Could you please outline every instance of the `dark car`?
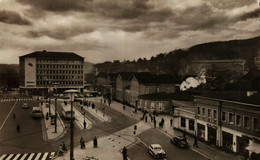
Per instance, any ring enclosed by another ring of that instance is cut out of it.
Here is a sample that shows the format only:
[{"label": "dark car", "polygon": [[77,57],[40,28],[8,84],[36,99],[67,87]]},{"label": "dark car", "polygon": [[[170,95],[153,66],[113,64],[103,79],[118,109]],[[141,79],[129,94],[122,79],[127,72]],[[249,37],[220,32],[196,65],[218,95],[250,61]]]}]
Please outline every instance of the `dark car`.
[{"label": "dark car", "polygon": [[183,148],[188,148],[188,143],[186,139],[187,138],[182,136],[179,136],[171,138],[171,142],[177,146]]}]

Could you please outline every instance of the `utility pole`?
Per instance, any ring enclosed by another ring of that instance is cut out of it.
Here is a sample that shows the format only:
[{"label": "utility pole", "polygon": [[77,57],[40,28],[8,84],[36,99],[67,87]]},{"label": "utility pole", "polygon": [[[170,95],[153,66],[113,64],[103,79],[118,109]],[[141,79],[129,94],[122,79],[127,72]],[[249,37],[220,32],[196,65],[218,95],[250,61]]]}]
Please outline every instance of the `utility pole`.
[{"label": "utility pole", "polygon": [[57,133],[57,97],[55,95],[55,133]]}]

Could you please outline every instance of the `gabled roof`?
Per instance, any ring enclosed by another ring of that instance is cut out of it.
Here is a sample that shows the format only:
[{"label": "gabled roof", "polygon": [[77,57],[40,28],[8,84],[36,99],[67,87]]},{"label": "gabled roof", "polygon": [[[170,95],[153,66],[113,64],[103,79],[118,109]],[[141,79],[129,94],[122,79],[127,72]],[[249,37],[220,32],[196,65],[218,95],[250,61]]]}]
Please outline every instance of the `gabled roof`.
[{"label": "gabled roof", "polygon": [[260,93],[256,93],[250,96],[247,96],[247,92],[243,91],[204,91],[206,92],[201,92],[201,95],[197,96],[194,96],[199,98],[201,97],[210,98],[218,100],[223,100],[235,102],[250,104],[260,105]]},{"label": "gabled roof", "polygon": [[194,97],[190,93],[186,92],[180,92],[170,93],[161,92],[157,93],[153,93],[151,94],[139,95],[140,100],[141,99],[150,100],[165,101],[172,100],[189,101],[193,101]]},{"label": "gabled roof", "polygon": [[27,57],[43,58],[47,58],[54,59],[58,58],[61,59],[80,59],[84,60],[84,57],[82,57],[72,52],[60,52],[48,51],[42,50],[44,51],[36,51],[32,53],[21,56],[20,57],[20,58]]},{"label": "gabled roof", "polygon": [[129,80],[129,79],[134,73],[138,73],[136,72],[119,72],[118,75],[120,75],[123,80]]},{"label": "gabled roof", "polygon": [[141,73],[134,73],[129,80],[131,80],[134,76],[137,79],[140,84],[152,84],[169,83],[175,83],[175,81],[174,77],[170,76],[171,75],[162,74],[158,75],[152,74],[148,72],[145,72]]}]

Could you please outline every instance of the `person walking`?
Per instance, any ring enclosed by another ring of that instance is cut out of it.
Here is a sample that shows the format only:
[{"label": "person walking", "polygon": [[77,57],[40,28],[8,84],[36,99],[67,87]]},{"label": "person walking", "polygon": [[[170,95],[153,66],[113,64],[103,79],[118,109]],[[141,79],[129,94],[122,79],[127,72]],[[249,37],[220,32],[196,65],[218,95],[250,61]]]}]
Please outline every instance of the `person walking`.
[{"label": "person walking", "polygon": [[67,149],[64,141],[63,140],[62,149],[63,151],[67,151]]},{"label": "person walking", "polygon": [[170,126],[174,125],[173,124],[173,120],[171,118],[170,120]]},{"label": "person walking", "polygon": [[97,140],[96,135],[93,140],[93,144],[94,148],[97,148],[98,144],[97,145]]},{"label": "person walking", "polygon": [[122,151],[123,156],[123,160],[127,160],[127,149],[124,145],[124,147]]},{"label": "person walking", "polygon": [[85,119],[83,123],[84,129],[86,129],[86,123]]},{"label": "person walking", "polygon": [[147,116],[145,116],[145,122],[147,122]]},{"label": "person walking", "polygon": [[15,113],[13,113],[13,119],[17,118],[16,117]]},{"label": "person walking", "polygon": [[84,149],[85,147],[85,142],[82,136],[80,139],[80,143],[81,149]]},{"label": "person walking", "polygon": [[156,119],[154,119],[154,128],[156,128]]},{"label": "person walking", "polygon": [[16,129],[18,134],[19,132],[20,134],[20,125],[17,125]]}]

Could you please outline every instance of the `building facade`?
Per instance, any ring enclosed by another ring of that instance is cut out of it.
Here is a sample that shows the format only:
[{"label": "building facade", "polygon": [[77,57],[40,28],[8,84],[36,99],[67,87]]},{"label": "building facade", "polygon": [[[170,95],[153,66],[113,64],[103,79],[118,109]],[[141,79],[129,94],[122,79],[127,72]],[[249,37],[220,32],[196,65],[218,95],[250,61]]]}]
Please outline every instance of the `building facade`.
[{"label": "building facade", "polygon": [[57,91],[61,92],[67,89],[83,89],[84,85],[84,74],[83,72],[84,58],[74,53],[68,52],[50,52],[45,50],[43,51],[38,51],[19,57],[20,84],[20,88],[22,92],[32,92],[36,94],[43,94],[49,91],[53,91],[57,87]]},{"label": "building facade", "polygon": [[241,93],[237,94],[233,93],[223,93],[212,95],[195,96],[195,110],[197,125],[196,124],[197,135],[199,138],[209,143],[223,148],[228,151],[235,152],[239,154],[245,154],[252,153],[256,152],[255,148],[249,147],[252,145],[260,147],[260,127],[259,122],[260,118],[260,113],[259,94],[254,94],[256,95]]},{"label": "building facade", "polygon": [[130,82],[129,79],[133,73],[134,72],[119,72],[116,78],[116,99],[122,102],[123,102],[127,101],[125,97],[127,87],[130,86]]}]

